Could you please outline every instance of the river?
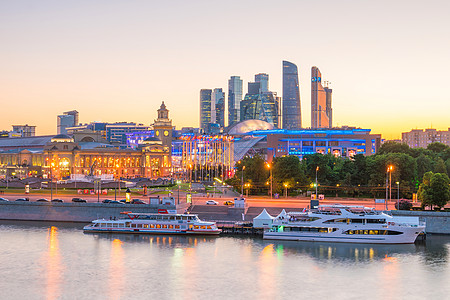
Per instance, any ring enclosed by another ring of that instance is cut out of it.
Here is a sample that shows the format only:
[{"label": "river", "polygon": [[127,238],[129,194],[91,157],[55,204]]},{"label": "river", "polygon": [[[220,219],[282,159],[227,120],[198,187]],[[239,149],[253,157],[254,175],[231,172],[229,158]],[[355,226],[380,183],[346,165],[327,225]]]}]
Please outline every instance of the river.
[{"label": "river", "polygon": [[446,299],[450,293],[450,236],[429,236],[426,242],[410,245],[376,245],[303,242],[282,242],[266,241],[257,238],[164,236],[109,234],[83,234],[80,224],[24,222],[4,222],[0,222],[0,287],[1,299],[327,299]]}]

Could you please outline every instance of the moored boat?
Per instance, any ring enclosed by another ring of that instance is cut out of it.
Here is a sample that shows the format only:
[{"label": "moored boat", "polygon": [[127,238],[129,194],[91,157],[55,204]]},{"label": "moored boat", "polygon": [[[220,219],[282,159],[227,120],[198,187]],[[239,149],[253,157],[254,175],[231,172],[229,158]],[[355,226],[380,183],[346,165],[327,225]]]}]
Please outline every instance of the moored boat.
[{"label": "moored boat", "polygon": [[84,232],[109,233],[137,233],[160,234],[174,234],[197,235],[219,235],[222,230],[218,229],[215,222],[209,222],[200,220],[196,214],[169,214],[147,213],[142,213],[122,212],[123,217],[112,220],[101,219],[93,220],[92,223],[83,228]]},{"label": "moored boat", "polygon": [[403,244],[414,243],[418,235],[425,231],[425,222],[419,222],[419,217],[406,217],[392,216],[382,212],[362,206],[337,205],[320,205],[318,209],[312,209],[308,211],[298,212],[290,212],[278,217],[273,220],[271,228],[264,232],[263,239],[282,240],[312,241],[357,243],[392,244]]}]

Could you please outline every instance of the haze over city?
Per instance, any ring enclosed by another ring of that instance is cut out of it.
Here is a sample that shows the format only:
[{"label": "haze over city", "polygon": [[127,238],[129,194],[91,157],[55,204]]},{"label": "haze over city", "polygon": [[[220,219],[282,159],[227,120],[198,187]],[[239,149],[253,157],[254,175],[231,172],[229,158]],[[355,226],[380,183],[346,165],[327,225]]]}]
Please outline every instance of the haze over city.
[{"label": "haze over city", "polygon": [[149,2],[143,1],[0,1],[0,63],[3,69],[0,76],[2,111],[10,112],[0,119],[0,129],[9,129],[12,124],[36,124],[38,134],[52,134],[56,132],[56,115],[71,109],[80,111],[80,122],[101,121],[132,121],[148,124],[153,122],[154,112],[164,99],[170,111],[175,126],[199,126],[199,89],[222,87],[226,92],[229,76],[238,75],[244,80],[244,93],[247,81],[253,81],[254,74],[262,72],[269,74],[270,89],[281,95],[282,60],[288,60],[298,65],[299,73],[303,126],[310,126],[310,79],[312,66],[318,66],[333,90],[333,126],[349,125],[370,129],[388,139],[400,137],[401,133],[416,128],[448,129],[449,95],[444,90],[449,67],[450,39],[447,33],[450,23],[447,16],[450,6],[449,2],[389,1],[366,2],[358,1],[283,1],[283,5],[272,1],[228,1],[224,2],[194,1]]}]

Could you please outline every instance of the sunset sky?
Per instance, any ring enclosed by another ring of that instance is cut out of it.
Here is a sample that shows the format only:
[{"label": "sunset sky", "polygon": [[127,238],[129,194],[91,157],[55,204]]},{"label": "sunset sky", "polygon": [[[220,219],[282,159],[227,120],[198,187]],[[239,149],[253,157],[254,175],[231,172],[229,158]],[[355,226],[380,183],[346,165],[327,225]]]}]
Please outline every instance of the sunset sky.
[{"label": "sunset sky", "polygon": [[102,121],[133,121],[150,125],[156,117],[156,110],[164,99],[176,127],[199,126],[199,89],[223,87],[228,95],[227,82],[230,76],[239,75],[244,81],[244,94],[255,73],[269,73],[269,89],[282,94],[282,60],[292,61],[299,67],[303,126],[310,126],[310,74],[312,66],[317,66],[333,90],[333,120],[335,126],[347,125],[368,128],[388,139],[400,138],[401,133],[416,128],[434,128],[446,130],[450,127],[450,94],[447,90],[450,66],[450,1],[263,1],[170,1],[98,0],[92,1],[0,0],[0,93],[1,107],[0,130],[12,130],[11,125],[24,124],[37,125],[37,134],[56,134],[56,116],[67,110],[79,110],[81,122]]}]

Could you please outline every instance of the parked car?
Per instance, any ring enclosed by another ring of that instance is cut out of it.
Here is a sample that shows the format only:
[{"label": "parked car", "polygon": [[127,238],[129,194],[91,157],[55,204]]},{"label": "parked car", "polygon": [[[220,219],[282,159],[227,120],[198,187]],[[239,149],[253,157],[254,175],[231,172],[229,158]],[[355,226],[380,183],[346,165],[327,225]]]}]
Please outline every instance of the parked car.
[{"label": "parked car", "polygon": [[44,198],[39,198],[41,199],[36,200],[36,202],[48,202],[50,201]]},{"label": "parked car", "polygon": [[56,202],[60,203],[65,202],[61,199],[54,199],[50,201],[52,202]]},{"label": "parked car", "polygon": [[234,204],[234,202],[229,200],[228,200],[223,203],[223,204],[227,206],[233,206]]},{"label": "parked car", "polygon": [[132,199],[131,204],[147,204],[145,202],[139,199]]},{"label": "parked car", "polygon": [[114,200],[110,200],[112,201],[108,202],[108,204],[116,204],[125,205],[125,203],[118,201]]},{"label": "parked car", "polygon": [[206,200],[206,205],[218,205],[218,202],[213,200],[208,200],[207,202]]},{"label": "parked car", "polygon": [[26,198],[19,198],[14,201],[29,201],[29,198],[25,197]]},{"label": "parked car", "polygon": [[79,198],[72,198],[72,202],[85,203],[87,203],[87,201],[83,199]]},{"label": "parked car", "polygon": [[4,202],[8,201],[9,203],[9,200],[5,198],[0,197],[0,201],[4,201]]},{"label": "parked car", "polygon": [[121,199],[120,202],[124,203],[128,203],[126,201],[126,199]]},{"label": "parked car", "polygon": [[103,203],[109,203],[114,200],[106,199],[101,202]]}]

